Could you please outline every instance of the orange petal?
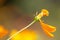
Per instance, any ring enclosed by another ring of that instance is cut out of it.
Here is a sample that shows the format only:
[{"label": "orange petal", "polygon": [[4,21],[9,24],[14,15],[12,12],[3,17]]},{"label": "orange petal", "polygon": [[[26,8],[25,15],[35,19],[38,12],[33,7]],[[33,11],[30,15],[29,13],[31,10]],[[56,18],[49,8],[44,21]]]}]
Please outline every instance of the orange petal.
[{"label": "orange petal", "polygon": [[4,37],[8,32],[8,31],[3,28],[4,27],[0,25],[0,38]]},{"label": "orange petal", "polygon": [[50,37],[54,37],[53,33],[52,35],[51,32],[55,32],[56,31],[56,27],[54,27],[44,23],[44,22],[40,20],[40,21],[42,28],[46,34]]},{"label": "orange petal", "polygon": [[40,22],[43,29],[44,27],[44,29],[49,31],[50,32],[55,32],[56,31],[56,27],[46,24],[41,21]]},{"label": "orange petal", "polygon": [[47,30],[43,29],[46,34],[47,36],[48,34],[48,36],[53,38],[55,36]]}]

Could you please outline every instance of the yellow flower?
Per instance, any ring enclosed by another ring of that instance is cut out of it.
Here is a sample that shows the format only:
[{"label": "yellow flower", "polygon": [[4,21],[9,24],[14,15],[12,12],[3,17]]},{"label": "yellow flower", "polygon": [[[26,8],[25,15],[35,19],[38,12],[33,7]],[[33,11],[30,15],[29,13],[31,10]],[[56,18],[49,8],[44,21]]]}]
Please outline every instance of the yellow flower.
[{"label": "yellow flower", "polygon": [[48,10],[44,9],[43,10],[42,8],[41,13],[35,18],[39,20],[42,27],[42,28],[46,34],[50,37],[54,37],[54,35],[52,33],[56,31],[56,27],[49,25],[43,22],[41,19],[43,16],[49,16],[49,14]]},{"label": "yellow flower", "polygon": [[49,16],[49,14],[48,10],[44,9],[42,9],[40,13],[35,17],[35,20],[39,20],[40,19],[44,16]]},{"label": "yellow flower", "polygon": [[[12,33],[10,33],[15,35],[13,35],[7,39],[7,40],[13,39],[12,40],[33,40],[33,37],[35,37],[35,34],[32,34],[29,31],[25,31],[25,29],[26,29],[31,26],[32,24],[34,24],[35,22],[40,21],[40,24],[41,24],[42,28],[44,31],[49,37],[54,37],[54,35],[52,33],[56,31],[56,27],[46,24],[43,21],[41,21],[41,19],[43,16],[49,16],[49,13],[48,10],[44,9],[41,10],[41,13],[38,14],[37,16],[35,16],[34,20],[28,25],[17,32],[17,33],[16,30],[12,31]],[[15,31],[16,33],[14,34]],[[15,36],[16,35],[16,36]]]}]

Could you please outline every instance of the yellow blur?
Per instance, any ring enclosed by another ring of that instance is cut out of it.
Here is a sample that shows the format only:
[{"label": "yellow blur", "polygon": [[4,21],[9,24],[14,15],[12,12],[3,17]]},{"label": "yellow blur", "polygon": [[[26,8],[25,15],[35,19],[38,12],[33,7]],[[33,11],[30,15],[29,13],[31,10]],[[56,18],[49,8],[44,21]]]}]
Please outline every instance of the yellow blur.
[{"label": "yellow blur", "polygon": [[[11,40],[36,40],[37,36],[37,35],[34,31],[28,30],[26,30],[22,32],[13,37]],[[18,31],[16,30],[12,30],[11,34],[9,35],[12,35]]]}]

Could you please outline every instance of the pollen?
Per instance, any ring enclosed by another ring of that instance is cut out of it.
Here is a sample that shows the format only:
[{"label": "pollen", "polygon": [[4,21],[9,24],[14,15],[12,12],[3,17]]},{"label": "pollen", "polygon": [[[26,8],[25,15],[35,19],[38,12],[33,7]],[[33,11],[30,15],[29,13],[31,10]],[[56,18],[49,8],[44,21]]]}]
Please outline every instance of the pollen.
[{"label": "pollen", "polygon": [[49,14],[48,10],[44,9],[43,10],[42,8],[41,13],[43,13],[44,16],[49,16]]},{"label": "pollen", "polygon": [[42,9],[40,13],[35,17],[35,20],[39,20],[40,19],[44,16],[49,16],[49,14],[48,10],[44,9]]}]

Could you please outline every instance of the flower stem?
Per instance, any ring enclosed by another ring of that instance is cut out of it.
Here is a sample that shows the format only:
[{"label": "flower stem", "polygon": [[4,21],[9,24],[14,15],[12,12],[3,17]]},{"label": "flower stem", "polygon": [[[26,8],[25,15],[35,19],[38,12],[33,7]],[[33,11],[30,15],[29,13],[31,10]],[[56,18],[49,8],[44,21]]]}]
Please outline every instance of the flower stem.
[{"label": "flower stem", "polygon": [[17,32],[13,35],[6,40],[9,40],[18,34],[26,29],[36,22],[36,20],[33,21],[28,25]]}]

